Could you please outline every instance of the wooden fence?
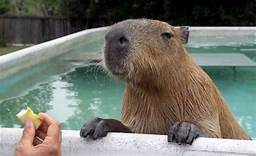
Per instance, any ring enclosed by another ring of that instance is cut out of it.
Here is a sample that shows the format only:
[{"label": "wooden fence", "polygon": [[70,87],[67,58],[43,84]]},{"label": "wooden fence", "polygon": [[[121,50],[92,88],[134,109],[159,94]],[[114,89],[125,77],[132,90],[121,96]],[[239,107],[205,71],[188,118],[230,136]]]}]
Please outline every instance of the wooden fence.
[{"label": "wooden fence", "polygon": [[[104,20],[96,20],[78,19],[62,17],[28,17],[6,16],[0,16],[0,42],[8,44],[35,44],[60,37],[69,34],[86,29],[91,27],[102,26],[105,24]],[[93,21],[99,21],[97,22],[91,22]]]}]

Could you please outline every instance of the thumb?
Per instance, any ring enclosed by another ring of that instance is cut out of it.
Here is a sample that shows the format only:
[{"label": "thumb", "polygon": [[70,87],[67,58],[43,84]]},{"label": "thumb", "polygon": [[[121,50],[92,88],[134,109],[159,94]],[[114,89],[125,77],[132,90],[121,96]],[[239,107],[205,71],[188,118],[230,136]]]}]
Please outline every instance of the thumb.
[{"label": "thumb", "polygon": [[21,136],[20,144],[24,145],[25,146],[32,146],[33,140],[34,140],[35,132],[35,128],[31,120],[29,119],[27,119],[25,123],[25,124],[22,137]]}]

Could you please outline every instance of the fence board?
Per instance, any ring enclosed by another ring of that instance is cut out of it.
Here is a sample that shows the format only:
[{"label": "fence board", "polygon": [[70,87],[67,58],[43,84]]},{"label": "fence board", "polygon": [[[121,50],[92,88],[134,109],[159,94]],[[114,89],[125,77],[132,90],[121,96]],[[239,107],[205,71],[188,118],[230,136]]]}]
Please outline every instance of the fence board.
[{"label": "fence board", "polygon": [[[82,19],[74,19],[63,17],[27,17],[7,16],[0,16],[0,42],[10,44],[36,44],[63,36],[88,28],[88,21],[90,20]],[[90,25],[93,27],[93,24]]]}]

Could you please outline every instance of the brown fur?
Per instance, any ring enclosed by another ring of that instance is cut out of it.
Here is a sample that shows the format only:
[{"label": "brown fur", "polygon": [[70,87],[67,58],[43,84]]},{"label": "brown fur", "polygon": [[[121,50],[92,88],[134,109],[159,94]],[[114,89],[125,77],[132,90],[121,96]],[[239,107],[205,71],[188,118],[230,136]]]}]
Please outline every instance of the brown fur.
[{"label": "brown fur", "polygon": [[[124,68],[128,68],[128,72],[126,77],[122,77],[126,82],[125,94],[124,94],[122,114],[122,122],[134,132],[139,133],[167,134],[171,126],[178,121],[188,121],[198,126],[204,131],[208,133],[210,137],[218,137],[236,139],[250,139],[239,125],[233,116],[220,93],[210,78],[192,59],[183,46],[178,33],[175,28],[163,22],[151,20],[132,20],[123,22],[113,26],[112,29],[115,29],[124,27],[129,34],[131,34],[130,38],[131,44]],[[164,31],[171,31],[175,36],[168,40],[163,40],[159,34]]]}]

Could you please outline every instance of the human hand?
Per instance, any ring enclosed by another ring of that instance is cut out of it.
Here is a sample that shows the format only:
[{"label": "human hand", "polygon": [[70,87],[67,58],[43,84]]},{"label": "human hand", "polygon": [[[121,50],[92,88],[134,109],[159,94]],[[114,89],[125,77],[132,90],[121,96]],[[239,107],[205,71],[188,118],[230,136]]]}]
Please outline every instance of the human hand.
[{"label": "human hand", "polygon": [[[57,122],[48,115],[44,113],[39,113],[40,118],[42,119],[42,123],[38,129],[39,130],[35,130],[35,128],[31,120],[27,120],[25,123],[23,134],[20,140],[20,141],[16,147],[14,156],[61,156],[61,135],[60,126],[58,122]],[[39,140],[36,138],[40,138]]]}]

